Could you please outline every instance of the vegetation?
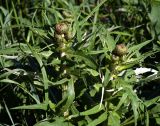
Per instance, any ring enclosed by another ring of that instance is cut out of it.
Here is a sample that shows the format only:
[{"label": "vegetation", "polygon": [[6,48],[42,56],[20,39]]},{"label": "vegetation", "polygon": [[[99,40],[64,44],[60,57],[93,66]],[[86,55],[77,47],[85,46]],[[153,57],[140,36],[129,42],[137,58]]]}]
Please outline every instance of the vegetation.
[{"label": "vegetation", "polygon": [[[160,0],[55,0],[2,0],[0,3],[0,45],[0,125],[44,126],[70,126],[74,125],[83,126],[141,126],[160,125],[160,92],[159,80],[160,58]],[[152,71],[139,75],[134,71],[138,68],[150,68],[158,72],[153,75]]]}]

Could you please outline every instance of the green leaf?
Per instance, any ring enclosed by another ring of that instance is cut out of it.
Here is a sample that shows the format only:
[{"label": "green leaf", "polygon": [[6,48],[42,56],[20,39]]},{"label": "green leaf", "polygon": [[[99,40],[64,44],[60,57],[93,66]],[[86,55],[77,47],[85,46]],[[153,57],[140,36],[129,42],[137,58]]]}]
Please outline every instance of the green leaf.
[{"label": "green leaf", "polygon": [[99,84],[97,83],[93,85],[94,88],[89,91],[91,92],[89,92],[92,98],[93,97],[94,97],[96,93],[97,93],[101,90],[99,89],[102,88],[102,84]]},{"label": "green leaf", "polygon": [[22,85],[15,81],[8,79],[2,79],[1,81],[0,79],[0,84],[5,84],[3,83],[8,84],[13,84],[17,85],[25,92],[30,96],[39,104],[41,102],[35,98],[32,94],[23,87],[22,86]]},{"label": "green leaf", "polygon": [[105,49],[101,50],[92,51],[94,50],[92,50],[87,53],[88,54],[94,55],[107,52],[108,50],[109,49]]},{"label": "green leaf", "polygon": [[160,1],[156,1],[158,2],[152,2],[151,7],[151,13],[149,13],[149,18],[150,16],[151,23],[154,28],[156,32],[156,34],[158,34],[159,36],[160,32],[160,17],[159,19],[160,15],[160,12],[159,14],[160,10]]},{"label": "green leaf", "polygon": [[140,50],[141,48],[145,46],[151,42],[153,41],[151,40],[147,40],[147,41],[140,43],[141,44],[131,46],[128,50],[129,55],[131,52],[135,52]]},{"label": "green leaf", "polygon": [[85,111],[81,112],[80,113],[75,115],[72,115],[68,118],[72,118],[80,116],[86,116],[95,114],[103,110],[104,108],[104,107],[102,104],[101,107],[99,103],[98,105],[97,105],[92,108]]},{"label": "green leaf", "polygon": [[103,31],[105,31],[103,33],[99,35],[101,42],[102,40],[103,48],[107,48],[108,50],[108,51],[112,52],[114,50],[116,43],[113,38],[108,31],[104,29]]},{"label": "green leaf", "polygon": [[109,123],[108,121],[109,124],[107,125],[112,126],[120,126],[120,117],[116,112],[112,111],[113,112],[109,112],[109,118],[108,116]]},{"label": "green leaf", "polygon": [[151,112],[156,114],[157,112],[157,114],[160,113],[160,103],[157,103],[157,105],[151,109]]},{"label": "green leaf", "polygon": [[54,120],[50,120],[39,122],[33,126],[73,126],[70,122],[64,121],[66,120],[62,117],[55,117]]},{"label": "green leaf", "polygon": [[99,74],[96,70],[90,69],[86,69],[87,71],[91,73],[92,76],[98,76]]},{"label": "green leaf", "polygon": [[93,16],[93,14],[99,10],[99,8],[108,0],[104,0],[100,2],[92,11],[89,15],[80,22],[80,26],[84,24],[86,22],[87,22],[88,19],[92,16]]},{"label": "green leaf", "polygon": [[15,69],[11,70],[9,69],[5,69],[8,71],[4,72],[6,73],[0,74],[0,79],[7,78],[9,76],[14,74],[18,76],[19,75],[22,73],[22,74],[27,72],[22,69]]},{"label": "green leaf", "polygon": [[101,114],[98,118],[94,120],[90,123],[86,126],[95,126],[102,123],[103,122],[107,119],[108,115],[108,114],[109,113],[105,112]]},{"label": "green leaf", "polygon": [[1,6],[0,7],[1,13],[2,11],[4,15],[7,16],[8,12],[8,10]]},{"label": "green leaf", "polygon": [[65,78],[63,78],[63,79],[56,82],[53,82],[49,81],[49,85],[55,86],[64,84],[65,83],[69,81],[69,79]]},{"label": "green leaf", "polygon": [[13,120],[12,116],[9,110],[7,105],[4,100],[3,100],[6,111],[12,123],[12,125],[16,125],[15,124]]},{"label": "green leaf", "polygon": [[94,87],[97,92],[99,91],[102,86],[103,85],[99,83],[95,83],[97,84],[94,84]]},{"label": "green leaf", "polygon": [[72,114],[77,115],[75,114],[79,114],[79,112],[74,104],[72,104],[70,108],[71,108]]},{"label": "green leaf", "polygon": [[102,104],[101,108],[99,104],[90,109],[83,112],[79,112],[81,113],[78,115],[83,116],[95,114],[99,112],[104,109],[104,106]]},{"label": "green leaf", "polygon": [[98,68],[97,67],[94,61],[88,56],[87,56],[82,52],[77,52],[74,54],[68,54],[72,57],[78,58],[78,60],[81,60],[85,62],[85,65],[89,66],[94,69]]},{"label": "green leaf", "polygon": [[0,55],[13,54],[22,52],[18,50],[20,49],[17,47],[13,47],[15,48],[9,48],[1,49],[0,51]]},{"label": "green leaf", "polygon": [[130,88],[129,87],[125,87],[126,92],[128,95],[128,97],[131,101],[132,108],[134,115],[134,120],[135,126],[137,125],[137,121],[139,117],[139,115],[138,111],[140,106],[139,107],[140,102],[139,98],[137,96],[134,91]]},{"label": "green leaf", "polygon": [[89,93],[91,96],[92,97],[94,97],[97,92],[95,89],[91,89]]},{"label": "green leaf", "polygon": [[152,105],[155,104],[155,105],[150,111],[150,113],[152,113],[155,119],[157,124],[160,125],[160,115],[159,117],[160,109],[160,103],[156,103],[159,101],[155,102],[153,102]]},{"label": "green leaf", "polygon": [[104,78],[103,86],[106,87],[108,84],[110,80],[111,75],[110,71],[106,68],[106,70]]},{"label": "green leaf", "polygon": [[150,100],[145,101],[144,103],[146,107],[148,107],[152,105],[153,103],[157,103],[160,98],[160,96],[156,97]]},{"label": "green leaf", "polygon": [[41,55],[47,59],[49,58],[49,55],[50,57],[53,52],[49,50],[50,51],[44,51],[40,53]]},{"label": "green leaf", "polygon": [[67,111],[68,108],[72,105],[75,98],[74,84],[74,80],[73,77],[69,80],[68,84],[67,95],[67,100],[65,105],[63,106],[62,110],[63,112]]},{"label": "green leaf", "polygon": [[110,32],[107,32],[106,43],[110,52],[112,52],[115,47],[116,44],[113,38],[109,33]]},{"label": "green leaf", "polygon": [[160,125],[160,118],[159,114],[153,114],[154,119],[155,118],[157,125]]},{"label": "green leaf", "polygon": [[52,102],[49,100],[49,107],[54,111],[55,111],[56,105]]},{"label": "green leaf", "polygon": [[116,112],[119,108],[120,110],[120,108],[122,105],[122,103],[123,105],[125,101],[128,96],[128,94],[126,93],[124,93],[121,98],[116,108],[115,109]]},{"label": "green leaf", "polygon": [[32,32],[29,32],[27,38],[26,43],[27,45],[31,51],[33,55],[36,59],[41,69],[41,71],[43,79],[45,94],[45,100],[48,104],[49,101],[48,90],[48,79],[46,70],[42,61],[42,59],[35,50],[29,43],[30,39],[32,38],[33,43],[34,41],[34,40]]},{"label": "green leaf", "polygon": [[131,37],[132,35],[126,32],[115,31],[111,31],[110,35],[111,34],[115,34],[120,35],[127,36]]},{"label": "green leaf", "polygon": [[130,5],[131,4],[138,4],[138,0],[121,0],[124,2]]},{"label": "green leaf", "polygon": [[46,32],[44,30],[36,28],[30,28],[32,31],[40,36],[44,37],[49,39],[49,37],[48,37]]},{"label": "green leaf", "polygon": [[38,104],[28,105],[20,106],[12,108],[10,109],[36,109],[47,110],[48,106],[48,104],[44,103],[40,103],[42,104]]}]

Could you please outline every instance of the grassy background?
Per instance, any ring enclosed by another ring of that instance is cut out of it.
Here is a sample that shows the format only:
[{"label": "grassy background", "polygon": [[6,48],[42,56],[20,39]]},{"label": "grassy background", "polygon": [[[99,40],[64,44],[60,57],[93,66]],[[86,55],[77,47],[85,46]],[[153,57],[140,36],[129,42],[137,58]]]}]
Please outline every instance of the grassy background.
[{"label": "grassy background", "polygon": [[[160,32],[160,2],[157,0],[81,0],[58,0],[54,1],[50,0],[11,0],[13,1],[4,0],[0,2],[0,45],[0,125],[17,125],[32,126],[55,125],[60,126],[67,125],[90,126],[103,125],[116,126],[137,125],[139,126],[160,125],[159,110],[159,72],[156,76],[149,73],[137,77],[134,71],[136,68],[143,67],[151,68],[159,71],[160,68],[159,60]],[[60,22],[64,22],[68,25],[70,38],[57,39],[56,34],[55,25]],[[116,45],[121,43],[125,44],[128,49],[128,53],[120,58],[119,62],[113,62],[113,51]]]}]

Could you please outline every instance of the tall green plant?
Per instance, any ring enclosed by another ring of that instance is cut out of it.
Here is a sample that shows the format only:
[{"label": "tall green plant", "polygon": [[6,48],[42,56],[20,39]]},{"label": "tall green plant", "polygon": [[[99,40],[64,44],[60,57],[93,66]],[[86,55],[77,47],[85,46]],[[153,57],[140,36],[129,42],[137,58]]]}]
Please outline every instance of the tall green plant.
[{"label": "tall green plant", "polygon": [[[138,88],[148,84],[159,79],[159,75],[149,76],[142,75],[140,77],[135,74],[135,69],[141,67],[145,67],[149,64],[147,60],[151,60],[151,64],[156,65],[155,69],[159,69],[158,59],[152,57],[157,57],[159,53],[158,29],[154,27],[160,25],[156,16],[157,5],[155,8],[155,2],[150,2],[135,0],[130,1],[126,0],[118,1],[108,0],[91,1],[78,1],[70,0],[66,1],[60,0],[56,1],[32,1],[26,2],[22,0],[9,2],[5,1],[0,7],[1,12],[0,17],[1,28],[0,31],[1,35],[0,38],[1,42],[0,53],[0,91],[2,95],[0,97],[0,104],[1,108],[0,113],[3,117],[0,121],[1,124],[15,125],[19,123],[22,125],[33,125],[37,126],[46,125],[77,125],[81,126],[86,125],[90,126],[103,125],[115,126],[138,125],[144,125],[149,126],[154,122],[159,125],[159,97],[158,95],[148,100],[144,100],[140,97]],[[151,12],[149,12],[149,4],[151,4]]]}]

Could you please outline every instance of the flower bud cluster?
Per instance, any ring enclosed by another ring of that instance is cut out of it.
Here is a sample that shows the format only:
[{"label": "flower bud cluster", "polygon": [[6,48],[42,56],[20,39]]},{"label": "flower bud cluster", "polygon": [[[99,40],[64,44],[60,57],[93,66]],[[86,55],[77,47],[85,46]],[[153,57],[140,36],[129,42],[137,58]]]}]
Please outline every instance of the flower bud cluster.
[{"label": "flower bud cluster", "polygon": [[54,36],[56,40],[59,44],[65,43],[73,38],[72,34],[69,30],[69,24],[68,24],[64,22],[60,22],[62,23],[57,23],[55,26],[55,35]]},{"label": "flower bud cluster", "polygon": [[121,57],[127,54],[128,50],[128,48],[124,45],[126,44],[117,44],[114,50],[113,51],[112,57],[112,61],[115,62],[119,61]]}]

